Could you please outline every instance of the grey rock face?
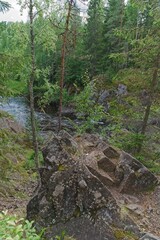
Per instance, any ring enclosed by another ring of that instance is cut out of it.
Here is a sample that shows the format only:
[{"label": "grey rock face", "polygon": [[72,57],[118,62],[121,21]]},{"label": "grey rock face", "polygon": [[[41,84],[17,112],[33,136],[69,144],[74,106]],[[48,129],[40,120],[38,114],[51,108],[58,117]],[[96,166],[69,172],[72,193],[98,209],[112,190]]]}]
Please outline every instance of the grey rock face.
[{"label": "grey rock face", "polygon": [[157,184],[158,186],[158,181],[156,177],[142,164],[137,160],[130,155],[124,152],[122,152],[120,157],[118,166],[116,170],[118,172],[115,174],[118,174],[120,168],[120,173],[123,172],[123,179],[120,184],[120,188],[121,192],[129,193],[136,192],[140,192],[149,190],[153,189]]},{"label": "grey rock face", "polygon": [[72,119],[76,119],[76,114],[74,109],[71,105],[70,107],[63,107],[62,110],[62,116]]},{"label": "grey rock face", "polygon": [[[94,135],[90,135],[83,137],[72,138],[68,133],[62,131],[58,136],[54,136],[43,149],[43,154],[45,162],[45,166],[41,170],[41,187],[36,195],[30,201],[27,207],[27,219],[35,221],[36,229],[46,228],[46,238],[52,240],[56,234],[60,234],[62,230],[66,230],[69,235],[74,237],[78,240],[115,240],[115,229],[119,229],[129,231],[140,237],[138,228],[128,216],[122,218],[119,207],[110,189],[110,186],[117,187],[117,191],[121,190],[121,184],[126,191],[131,189],[126,188],[135,184],[135,177],[132,181],[132,174],[142,168],[141,164],[137,161],[132,161],[132,158],[122,154],[120,150],[115,149],[104,142]],[[122,172],[118,182],[117,177],[120,171],[117,169],[117,165]],[[148,170],[147,174],[142,179],[149,175],[154,181],[155,176],[151,176]],[[123,161],[127,161],[126,166],[121,166]],[[139,174],[143,176],[143,170]],[[137,178],[136,181],[141,180],[141,178]],[[144,173],[146,174],[146,169]]]},{"label": "grey rock face", "polygon": [[108,97],[110,96],[110,92],[106,90],[102,92],[101,92],[98,98],[98,103],[101,104],[104,108],[106,112],[108,111],[110,106],[109,107]]},{"label": "grey rock face", "polygon": [[127,86],[123,84],[119,84],[118,86],[117,95],[126,95],[128,93],[127,90]]},{"label": "grey rock face", "polygon": [[102,92],[101,93],[98,100],[101,105],[110,95],[109,91],[106,90]]}]

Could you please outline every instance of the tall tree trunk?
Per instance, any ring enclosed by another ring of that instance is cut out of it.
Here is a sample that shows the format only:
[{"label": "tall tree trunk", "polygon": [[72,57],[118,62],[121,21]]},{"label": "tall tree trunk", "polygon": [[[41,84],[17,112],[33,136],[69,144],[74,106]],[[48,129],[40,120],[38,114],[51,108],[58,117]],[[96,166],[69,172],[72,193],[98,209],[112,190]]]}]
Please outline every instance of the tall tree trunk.
[{"label": "tall tree trunk", "polygon": [[34,18],[33,13],[33,2],[34,1],[30,0],[29,10],[30,26],[30,36],[31,60],[31,72],[29,82],[29,87],[30,105],[31,119],[32,137],[33,144],[35,155],[35,163],[38,174],[39,172],[39,165],[38,148],[38,143],[37,136],[36,123],[34,105],[34,99],[33,86],[35,78],[35,72],[36,68],[35,63],[35,50],[34,35],[33,22]]},{"label": "tall tree trunk", "polygon": [[[140,133],[143,135],[145,135],[146,130],[148,121],[149,119],[151,107],[154,99],[154,95],[155,91],[158,81],[158,74],[160,63],[160,54],[159,52],[155,61],[155,67],[154,67],[152,79],[150,89],[150,93],[148,103],[145,110],[142,126],[142,128]],[[138,147],[137,152],[139,153],[141,150],[143,144],[143,140],[140,145]]]},{"label": "tall tree trunk", "polygon": [[67,37],[69,29],[69,23],[71,15],[72,6],[73,4],[73,0],[70,0],[68,3],[68,12],[67,14],[65,26],[65,30],[63,36],[63,41],[61,55],[61,70],[60,87],[60,92],[59,109],[59,114],[58,131],[62,130],[61,129],[62,110],[63,98],[63,87],[64,83],[65,67],[65,61],[66,51],[67,41]]},{"label": "tall tree trunk", "polygon": [[[139,16],[137,16],[137,22],[136,27],[136,31],[135,36],[136,34],[135,39],[138,40],[139,26]],[[138,12],[138,14],[139,14],[139,13]]]}]

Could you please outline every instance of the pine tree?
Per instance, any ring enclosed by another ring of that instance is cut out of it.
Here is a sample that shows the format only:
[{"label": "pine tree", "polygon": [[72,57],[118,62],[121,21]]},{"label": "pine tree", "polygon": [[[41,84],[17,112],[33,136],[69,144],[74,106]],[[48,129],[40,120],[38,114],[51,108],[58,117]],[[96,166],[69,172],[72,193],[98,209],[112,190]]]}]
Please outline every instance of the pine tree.
[{"label": "pine tree", "polygon": [[11,8],[11,6],[8,2],[4,1],[0,1],[0,12],[4,12],[3,13],[7,11]]}]

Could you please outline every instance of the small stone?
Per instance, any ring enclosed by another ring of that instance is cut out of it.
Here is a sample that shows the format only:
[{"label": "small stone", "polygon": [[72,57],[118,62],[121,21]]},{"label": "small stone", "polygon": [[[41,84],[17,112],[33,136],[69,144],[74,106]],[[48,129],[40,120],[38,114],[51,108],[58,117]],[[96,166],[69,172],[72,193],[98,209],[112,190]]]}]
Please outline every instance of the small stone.
[{"label": "small stone", "polygon": [[147,213],[152,213],[153,211],[153,209],[150,205],[147,210]]},{"label": "small stone", "polygon": [[79,183],[79,187],[82,189],[88,188],[87,187],[87,182],[86,184],[85,180],[81,180]]},{"label": "small stone", "polygon": [[130,210],[134,211],[138,209],[139,207],[139,205],[135,204],[128,204],[126,207]]},{"label": "small stone", "polygon": [[138,215],[143,215],[144,210],[140,205],[136,204],[129,204],[125,206],[127,207],[127,208],[132,211]]},{"label": "small stone", "polygon": [[156,213],[158,215],[160,215],[160,210],[157,210]]},{"label": "small stone", "polygon": [[62,185],[57,185],[54,192],[53,193],[53,197],[57,197],[62,194],[64,190],[64,186]]},{"label": "small stone", "polygon": [[95,198],[97,199],[101,197],[102,196],[100,192],[96,191],[94,194]]},{"label": "small stone", "polygon": [[142,221],[142,222],[144,225],[148,225],[149,223],[147,218],[143,218]]},{"label": "small stone", "polygon": [[143,211],[139,209],[138,208],[135,212],[137,215],[142,216],[143,215]]},{"label": "small stone", "polygon": [[123,200],[119,200],[119,204],[124,205],[125,203],[125,201]]},{"label": "small stone", "polygon": [[139,226],[142,227],[145,225],[143,223],[139,223]]}]

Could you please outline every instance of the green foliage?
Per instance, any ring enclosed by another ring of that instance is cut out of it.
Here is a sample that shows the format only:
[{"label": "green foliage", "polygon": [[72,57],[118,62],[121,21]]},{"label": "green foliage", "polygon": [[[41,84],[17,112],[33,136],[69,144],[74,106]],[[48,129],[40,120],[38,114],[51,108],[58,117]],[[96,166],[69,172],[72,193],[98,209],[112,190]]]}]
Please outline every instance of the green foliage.
[{"label": "green foliage", "polygon": [[46,106],[48,105],[52,102],[57,102],[59,99],[59,86],[56,84],[58,83],[54,84],[49,83],[49,82],[46,78],[45,81],[44,85],[38,88],[35,88],[35,90],[42,93],[43,90],[43,94],[39,99],[38,104],[42,109]]},{"label": "green foliage", "polygon": [[[138,155],[136,155],[136,158],[149,169],[149,170],[155,174],[160,174],[160,163],[159,159],[158,161],[148,159],[147,152],[146,153],[142,153]],[[151,154],[151,158],[153,158],[153,154]]]},{"label": "green foliage", "polygon": [[29,175],[28,176],[28,171],[25,169],[29,170],[34,167],[34,162],[32,157],[33,155],[33,151],[31,147],[31,144],[28,138],[27,133],[21,132],[16,133],[9,128],[4,128],[4,123],[6,126],[8,122],[12,122],[14,120],[11,120],[9,116],[5,113],[1,111],[0,112],[0,128],[1,126],[0,133],[0,166],[1,164],[0,173],[0,195],[4,196],[8,196],[8,194],[12,192],[12,194],[15,193],[14,186],[12,179],[13,175],[17,175],[19,180],[19,184],[21,184],[21,181],[28,181]]},{"label": "green foliage", "polygon": [[[27,85],[25,81],[9,80],[5,82],[5,87],[7,90],[7,96],[15,96],[27,94]],[[6,92],[2,92],[1,96],[4,96],[4,93],[6,96]]]},{"label": "green foliage", "polygon": [[[113,96],[109,96],[107,100],[110,106],[107,118],[111,123],[108,127],[103,129],[103,134],[108,133],[110,142],[133,154],[138,145],[143,142],[142,154],[139,158],[151,159],[155,162],[158,158],[158,150],[153,148],[148,151],[154,154],[146,154],[148,149],[149,137],[145,138],[139,134],[140,129],[135,129],[133,123],[142,122],[144,113],[146,107],[146,103],[141,96],[142,90],[148,95],[154,91],[153,103],[150,114],[151,117],[158,117],[159,107],[159,93],[160,85],[158,81],[156,87],[152,90],[152,81],[155,64],[160,47],[159,43],[160,35],[160,9],[158,0],[147,1],[129,0],[125,4],[123,0],[110,0],[104,7],[104,1],[100,0],[90,0],[88,10],[88,18],[86,22],[82,22],[78,9],[75,5],[71,13],[71,18],[67,40],[67,44],[64,89],[63,93],[64,105],[71,101],[75,103],[77,112],[81,125],[75,127],[79,132],[90,131],[97,131],[97,123],[106,117],[103,107],[97,103],[95,95],[96,91],[100,91],[106,89],[115,92]],[[52,103],[57,107],[59,100],[59,80],[61,63],[60,56],[62,44],[62,36],[64,31],[66,8],[61,10],[58,4],[47,1],[36,1],[34,6],[37,13],[33,24],[35,35],[36,71],[36,78],[34,84],[34,89],[35,97],[41,109],[43,109]],[[31,69],[30,65],[29,28],[29,23],[7,23],[1,22],[0,27],[1,36],[0,39],[0,95],[14,95],[26,93],[28,77]],[[7,133],[3,133],[4,142],[11,153],[21,151],[18,146],[13,147],[7,140]],[[116,93],[119,84],[123,84],[127,86],[128,95],[119,97]],[[27,170],[32,166],[32,157],[29,152],[27,159],[29,159],[26,165]],[[158,142],[157,138],[151,134],[154,144],[149,144],[155,147],[155,142]],[[3,160],[9,167],[8,157],[4,156]],[[19,1],[23,9],[27,6],[23,1]],[[96,79],[95,83],[89,80]],[[88,76],[84,77],[86,70]],[[73,94],[75,94],[74,99],[71,98]]]},{"label": "green foliage", "polygon": [[[0,177],[6,178],[7,177],[7,173],[10,169],[10,171],[16,168],[16,165],[21,163],[21,161],[24,161],[25,155],[26,153],[27,155],[29,150],[30,152],[30,150],[26,145],[24,141],[24,134],[22,133],[17,135],[9,130],[10,129],[1,129],[0,132],[0,148],[1,158],[0,156],[1,165],[4,166],[0,169],[3,171],[3,175],[0,175]],[[19,172],[20,171],[23,169],[19,168]],[[14,145],[13,143],[14,141]]]},{"label": "green foliage", "polygon": [[25,56],[25,52],[27,47],[27,41],[26,43],[27,34],[26,36],[27,27],[25,24],[21,23],[5,23],[5,25],[2,21],[2,23],[0,23],[1,34],[0,49],[0,55],[1,59],[0,64],[1,71],[0,72],[0,95],[4,96],[13,95],[18,95],[24,93],[25,90],[26,92],[26,80],[28,64],[27,60],[28,58],[29,57]]},{"label": "green foliage", "polygon": [[76,56],[75,54],[68,57],[68,59],[66,59],[66,65],[67,73],[65,81],[66,84],[68,89],[72,91],[74,93],[76,90],[76,88],[80,88],[79,89],[83,87],[83,76],[85,71],[87,67],[87,65],[86,61],[82,61],[81,57],[83,58],[82,54],[79,50],[79,53],[76,52]]},{"label": "green foliage", "polygon": [[104,1],[100,0],[92,0],[89,2],[88,13],[88,20],[86,26],[85,45],[87,55],[88,63],[89,74],[91,78],[99,73],[100,73],[101,67],[101,62],[100,60],[102,56],[102,47],[103,31],[104,11]]},{"label": "green foliage", "polygon": [[17,217],[13,215],[9,215],[7,212],[3,212],[1,213],[0,214],[0,239],[3,240],[25,240],[23,239],[30,240],[38,240],[42,239],[43,231],[42,231],[40,235],[37,234],[35,229],[33,226],[33,221],[31,222],[22,218],[20,219]]},{"label": "green foliage", "polygon": [[96,89],[95,88],[95,83],[93,82],[88,82],[90,83],[86,83],[86,84],[83,91],[82,90],[80,94],[74,96],[74,102],[76,107],[76,111],[78,116],[78,119],[82,121],[81,125],[79,126],[75,126],[77,130],[77,131],[82,133],[86,131],[94,131],[96,128],[96,126],[100,120],[107,118],[103,106],[97,103],[95,97],[94,97]]},{"label": "green foliage", "polygon": [[14,117],[11,116],[6,112],[0,110],[0,118],[7,117],[11,119]]},{"label": "green foliage", "polygon": [[64,240],[64,236],[65,238],[66,233],[67,232],[63,231],[62,230],[61,235],[55,237],[56,240]]},{"label": "green foliage", "polygon": [[7,11],[11,8],[11,6],[8,2],[4,1],[0,1],[0,12],[4,12],[3,13]]},{"label": "green foliage", "polygon": [[125,239],[132,240],[138,240],[138,237],[134,236],[136,235],[134,234],[133,233],[129,231],[125,231],[121,229],[115,229],[114,231],[114,235],[117,240],[121,240]]},{"label": "green foliage", "polygon": [[[46,78],[45,81],[44,85],[40,87],[36,87],[35,89],[39,94],[39,91],[41,96],[39,96],[38,104],[41,109],[43,109],[48,105],[52,103],[57,104],[58,104],[59,100],[60,87],[59,87],[57,83],[53,84],[51,84]],[[71,99],[71,98],[68,93],[66,89],[63,89],[63,105],[66,105]],[[43,91],[43,96],[42,94]]]},{"label": "green foliage", "polygon": [[141,143],[143,141],[145,141],[146,137],[143,135],[139,133],[128,131],[121,126],[119,125],[112,125],[112,126],[107,128],[107,130],[109,130],[111,132],[110,143],[119,148],[130,153],[135,154],[138,147]]},{"label": "green foliage", "polygon": [[62,231],[60,235],[56,235],[55,238],[55,240],[77,240],[75,238],[71,237],[66,234],[66,231]]},{"label": "green foliage", "polygon": [[[23,166],[26,170],[30,171],[33,170],[31,171],[35,170],[36,167],[35,162],[35,155],[33,150],[31,148],[30,152],[29,149],[26,154],[26,159],[24,163],[23,162]],[[44,164],[43,163],[43,156],[41,152],[39,150],[39,155],[38,153],[40,165]]]},{"label": "green foliage", "polygon": [[[103,26],[103,35],[102,56],[102,64],[103,68],[110,78],[111,79],[112,79],[119,69],[123,68],[122,59],[123,58],[124,60],[125,52],[125,46],[123,38],[119,37],[116,36],[116,31],[123,28],[124,24],[125,5],[123,0],[109,0],[107,5],[105,9],[105,18]],[[115,62],[110,56],[115,53],[119,53],[118,58],[119,61],[117,61],[117,57]],[[119,54],[122,53],[124,54]]]},{"label": "green foliage", "polygon": [[[128,6],[127,11],[133,7],[132,11],[133,10],[139,9],[136,14],[137,25],[135,30],[135,22],[129,29],[127,25],[122,29],[118,32],[119,39],[124,38],[128,47],[127,52],[124,52],[126,56],[128,68],[118,73],[119,79],[123,79],[127,82],[130,90],[132,95],[141,91],[141,89],[145,89],[146,95],[141,100],[138,95],[137,100],[139,97],[139,102],[136,108],[132,106],[132,111],[136,110],[141,112],[144,111],[143,115],[139,114],[140,118],[143,119],[141,126],[140,132],[146,135],[146,129],[149,118],[151,114],[151,108],[156,98],[156,92],[158,92],[158,83],[159,53],[159,40],[160,33],[158,25],[160,14],[152,14],[154,10],[159,12],[159,5],[158,1],[146,2],[133,0]],[[124,61],[123,56],[123,51],[110,55],[111,59],[117,62]],[[139,151],[144,144],[145,144],[144,140],[140,138],[140,142],[136,137],[135,139],[139,146]],[[147,107],[145,108],[141,107],[143,103]]]},{"label": "green foliage", "polygon": [[27,150],[26,159],[23,165],[25,166],[23,167],[27,170],[30,170],[34,168],[35,168],[34,153],[35,152],[31,149],[32,150],[28,151]]},{"label": "green foliage", "polygon": [[[1,70],[0,75],[0,95],[15,95],[19,94],[24,91],[17,92],[20,90],[26,90],[30,72],[31,70],[31,63],[29,41],[29,23],[5,23],[1,22],[0,25],[1,36],[0,43],[0,55],[1,59],[0,66]],[[51,58],[53,53],[55,49],[55,45],[57,37],[49,19],[42,14],[46,6],[46,2],[40,7],[40,2],[36,1],[35,4],[38,10],[38,18],[37,15],[34,22],[35,38],[36,61],[37,69],[45,70],[48,66],[52,64],[48,64],[48,58]],[[43,74],[39,78],[43,79]]]}]

